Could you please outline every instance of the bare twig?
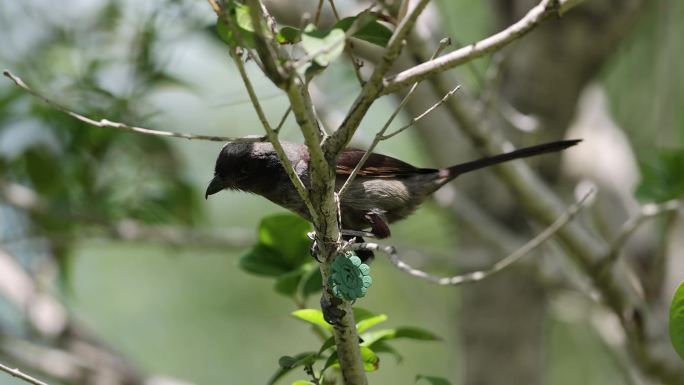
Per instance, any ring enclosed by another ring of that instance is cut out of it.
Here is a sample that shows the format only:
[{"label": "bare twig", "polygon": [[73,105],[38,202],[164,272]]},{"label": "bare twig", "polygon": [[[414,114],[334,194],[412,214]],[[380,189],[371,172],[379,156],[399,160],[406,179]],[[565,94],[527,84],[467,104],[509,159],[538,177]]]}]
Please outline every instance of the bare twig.
[{"label": "bare twig", "polygon": [[675,212],[681,210],[684,205],[684,201],[680,199],[674,199],[660,204],[650,203],[641,206],[639,213],[626,221],[623,225],[619,233],[611,244],[610,251],[606,258],[605,263],[612,266],[618,258],[622,249],[629,238],[643,223],[652,218],[668,212]]},{"label": "bare twig", "polygon": [[290,106],[289,105],[286,111],[283,115],[277,126],[275,127],[274,132],[277,134],[279,134],[284,124],[292,110],[292,107]]},{"label": "bare twig", "polygon": [[16,378],[18,378],[28,383],[35,385],[48,385],[48,384],[22,372],[16,368],[11,368],[0,363],[0,370],[5,372]]},{"label": "bare twig", "polygon": [[[375,135],[373,141],[354,168],[349,176],[342,186],[337,194],[341,198],[344,194],[356,177],[356,176],[366,162],[379,142],[386,139],[385,133],[394,120],[404,107],[418,86],[418,82],[416,82],[404,96],[380,130]],[[432,59],[436,57],[447,47],[451,44],[451,39],[445,38],[439,42],[439,45],[432,56]],[[401,131],[406,130],[403,127],[395,133],[389,136],[390,137],[395,135]],[[435,108],[431,108],[421,115],[426,115]],[[454,92],[451,92],[443,98],[447,98]],[[414,122],[419,119],[414,119]]]},{"label": "bare twig", "polygon": [[236,138],[182,133],[150,129],[141,127],[131,126],[123,123],[111,121],[106,119],[96,120],[77,113],[63,106],[49,98],[41,94],[30,87],[20,78],[11,73],[9,70],[4,70],[3,74],[14,82],[18,86],[35,97],[43,101],[57,110],[62,112],[78,120],[90,125],[102,128],[114,128],[148,135],[181,138],[191,140],[218,141],[219,142],[261,142],[265,140],[263,137],[250,137]]},{"label": "bare twig", "polygon": [[317,27],[318,26],[320,19],[321,14],[324,1],[325,0],[319,0],[318,6],[317,6],[314,18],[314,23]]},{"label": "bare twig", "polygon": [[210,5],[212,9],[217,15],[218,16],[220,16],[221,12],[221,9],[220,5],[215,1],[217,0],[208,0],[208,2]]},{"label": "bare twig", "polygon": [[306,206],[312,218],[317,218],[317,214],[313,206],[307,189],[296,172],[280,143],[278,138],[278,134],[270,125],[267,119],[245,69],[244,64],[239,56],[233,48],[231,54],[237,67],[256,113],[266,132],[266,136],[273,146],[287,174]]},{"label": "bare twig", "polygon": [[524,17],[501,32],[432,60],[422,63],[384,80],[382,94],[388,94],[408,85],[457,66],[500,49],[523,36],[532,30],[542,21],[549,17],[563,13],[578,4],[582,0],[542,0],[539,4],[530,10]]},{"label": "bare twig", "polygon": [[[364,82],[365,82],[360,71],[361,64],[360,64],[353,51],[354,50],[354,46],[351,39],[347,39],[345,46],[345,51],[349,57],[352,63],[352,67],[359,83],[363,87]],[[340,16],[335,5],[334,0],[329,0],[330,6],[336,21],[339,22]]]},{"label": "bare twig", "polygon": [[344,120],[339,129],[324,142],[323,146],[327,159],[335,159],[343,148],[348,144],[361,122],[370,107],[380,94],[383,84],[383,78],[397,58],[400,54],[403,42],[413,28],[418,17],[423,11],[429,2],[429,0],[419,0],[411,11],[406,17],[402,19],[389,41],[384,51],[382,58],[377,64],[373,72],[361,91]]},{"label": "bare twig", "polygon": [[419,115],[415,117],[407,124],[403,126],[391,133],[385,135],[381,137],[381,140],[386,140],[395,136],[414,125],[419,121],[429,114],[449,99],[455,92],[462,87],[458,85],[445,94],[441,99]]},{"label": "bare twig", "polygon": [[451,277],[440,277],[426,273],[409,265],[401,259],[397,254],[396,248],[392,246],[385,246],[374,243],[366,243],[350,244],[348,247],[353,250],[363,249],[367,250],[380,251],[386,253],[391,263],[401,270],[412,276],[430,281],[440,285],[458,285],[477,282],[489,277],[503,270],[525,256],[548,240],[561,228],[576,216],[586,205],[587,200],[595,192],[591,191],[581,199],[568,207],[566,211],[544,230],[517,250],[511,254],[497,262],[489,269],[477,271]]}]

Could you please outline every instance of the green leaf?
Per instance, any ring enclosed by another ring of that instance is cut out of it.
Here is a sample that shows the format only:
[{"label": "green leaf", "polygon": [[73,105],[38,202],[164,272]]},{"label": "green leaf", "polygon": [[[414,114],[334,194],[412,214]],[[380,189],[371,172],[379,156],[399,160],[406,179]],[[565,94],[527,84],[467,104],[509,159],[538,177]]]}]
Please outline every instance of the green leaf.
[{"label": "green leaf", "polygon": [[362,321],[376,316],[377,315],[369,310],[359,307],[354,307],[353,310],[354,317],[357,323],[357,327],[358,327],[358,323]]},{"label": "green leaf", "polygon": [[223,41],[232,46],[240,46],[240,41],[237,37],[233,36],[233,32],[224,18],[229,17],[234,21],[240,35],[247,47],[251,48],[255,48],[254,34],[254,30],[249,13],[249,7],[246,5],[237,3],[233,3],[229,10],[223,15],[219,17],[216,26],[218,35]]},{"label": "green leaf", "polygon": [[308,232],[312,230],[310,223],[298,216],[290,214],[278,214],[263,218],[259,227],[259,243],[267,246],[278,251],[283,257],[288,264],[294,268],[302,265],[311,260],[309,249],[311,242],[307,235]]},{"label": "green leaf", "polygon": [[431,341],[439,340],[440,338],[431,332],[417,327],[397,327],[399,328],[385,329],[377,331],[367,332],[361,335],[364,346],[370,346],[379,341],[389,340],[393,339],[404,338],[416,340]]},{"label": "green leaf", "polygon": [[292,385],[313,385],[315,384],[309,381],[303,380],[298,380],[294,382],[293,381]]},{"label": "green leaf", "polygon": [[325,321],[323,315],[322,311],[315,309],[301,309],[290,313],[295,317],[306,322],[322,327],[326,330],[332,331],[332,326]]},{"label": "green leaf", "polygon": [[[351,36],[382,47],[386,47],[393,33],[389,28],[379,22],[374,18],[370,18],[368,22],[364,23],[358,31]],[[358,18],[364,16],[358,15],[360,16],[355,16],[344,18],[337,22],[333,28],[339,28],[346,32]]]},{"label": "green leaf", "polygon": [[[279,277],[288,273],[299,270],[301,266],[311,261],[309,250],[310,241],[306,235],[311,228],[310,224],[300,217],[289,214],[280,214],[264,218],[260,224],[258,242],[255,246],[240,258],[239,263],[240,267],[249,272],[258,275]],[[281,283],[281,289],[286,292],[291,281],[287,281],[288,277],[284,277],[285,282]]]},{"label": "green leaf", "polygon": [[637,199],[644,202],[662,202],[684,196],[684,149],[662,149],[657,151],[656,155],[651,159],[644,162],[640,162],[641,180],[635,192]]},{"label": "green leaf", "polygon": [[283,44],[293,44],[298,43],[301,39],[301,31],[297,28],[289,26],[283,26],[279,31],[276,37],[278,43]]},{"label": "green leaf", "polygon": [[239,258],[239,266],[244,270],[253,274],[265,276],[271,276],[278,277],[291,271],[292,267],[287,264],[283,259],[281,254],[276,250],[274,250],[267,246],[260,244],[258,244]]},{"label": "green leaf", "polygon": [[675,350],[684,361],[684,282],[681,282],[673,297],[670,309],[669,318],[669,333],[672,344]]},{"label": "green leaf", "polygon": [[327,33],[317,29],[315,25],[310,24],[305,28],[301,37],[302,47],[308,55],[314,55],[313,60],[321,66],[326,67],[331,62],[341,55],[344,49],[345,34],[343,30],[338,28],[333,29]]},{"label": "green leaf", "polygon": [[327,339],[326,339],[322,345],[319,350],[319,355],[323,353],[326,350],[334,346],[335,344],[334,337],[332,336]]},{"label": "green leaf", "polygon": [[379,367],[379,358],[375,352],[371,348],[364,346],[360,347],[361,356],[365,372],[371,372],[377,370]]},{"label": "green leaf", "polygon": [[279,293],[286,296],[291,297],[295,297],[298,288],[301,280],[306,272],[304,269],[299,269],[281,275],[277,278],[274,286],[274,290]]},{"label": "green leaf", "polygon": [[[360,347],[361,358],[363,363],[364,371],[369,372],[376,371],[379,367],[379,358],[375,352],[371,349],[365,346]],[[323,371],[331,367],[339,367],[339,361],[337,352],[335,350],[328,358],[324,366]]]},{"label": "green leaf", "polygon": [[331,367],[339,367],[339,363],[337,351],[333,351],[326,361],[322,370],[322,372]]},{"label": "green leaf", "polygon": [[358,321],[356,327],[358,333],[362,333],[367,330],[378,324],[379,324],[387,320],[388,318],[386,315],[382,314],[366,319],[365,319],[359,322]]},{"label": "green leaf", "polygon": [[447,379],[439,377],[423,375],[418,374],[420,375],[417,375],[415,381],[417,382],[421,380],[423,380],[427,382],[431,385],[451,385],[451,384]]},{"label": "green leaf", "polygon": [[278,363],[281,368],[290,369],[300,366],[313,364],[315,361],[318,353],[310,352],[304,352],[306,353],[301,353],[294,357],[290,356],[284,356],[280,357]]},{"label": "green leaf", "polygon": [[302,297],[306,299],[311,295],[315,294],[321,291],[323,286],[322,281],[322,277],[317,263],[311,263],[309,266],[308,271],[304,274],[303,278],[305,281],[302,288]]},{"label": "green leaf", "polygon": [[387,343],[381,341],[377,341],[372,345],[372,349],[377,353],[387,353],[393,355],[395,359],[397,364],[401,363],[403,360],[403,356],[393,347]]},{"label": "green leaf", "polygon": [[279,368],[271,377],[267,383],[267,385],[273,385],[280,379],[288,373],[297,367],[303,365],[307,362],[312,362],[310,356],[314,356],[313,361],[317,357],[316,353],[312,352],[303,352],[293,357],[289,356],[284,356],[280,357],[279,362]]}]

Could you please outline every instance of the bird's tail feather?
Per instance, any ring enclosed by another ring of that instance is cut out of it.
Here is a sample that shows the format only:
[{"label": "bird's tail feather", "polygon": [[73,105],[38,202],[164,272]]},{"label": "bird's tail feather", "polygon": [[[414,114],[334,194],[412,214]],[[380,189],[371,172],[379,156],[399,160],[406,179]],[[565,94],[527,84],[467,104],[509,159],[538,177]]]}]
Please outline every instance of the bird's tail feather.
[{"label": "bird's tail feather", "polygon": [[561,151],[575,145],[582,141],[580,140],[566,140],[547,143],[520,149],[507,153],[497,155],[476,160],[456,165],[448,168],[449,180],[459,175],[482,168],[505,162],[512,160],[534,156],[547,153]]}]

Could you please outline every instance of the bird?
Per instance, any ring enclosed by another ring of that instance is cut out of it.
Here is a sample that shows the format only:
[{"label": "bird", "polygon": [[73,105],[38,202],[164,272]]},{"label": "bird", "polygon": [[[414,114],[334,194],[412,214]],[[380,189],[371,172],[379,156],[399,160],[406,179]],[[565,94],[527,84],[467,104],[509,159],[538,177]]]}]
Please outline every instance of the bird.
[{"label": "bird", "polygon": [[[420,168],[393,157],[376,153],[371,153],[358,172],[356,177],[340,197],[341,229],[364,233],[367,229],[375,237],[381,239],[391,236],[390,224],[408,217],[434,192],[460,175],[512,160],[561,151],[578,144],[582,139],[574,139],[545,143],[467,162],[444,168]],[[309,211],[288,176],[272,144],[268,142],[241,143],[237,142],[223,145],[216,160],[214,174],[205,192],[205,199],[223,190],[236,190],[256,194],[311,221]],[[282,141],[281,146],[304,186],[310,187],[309,168],[310,157],[307,145]],[[347,148],[342,150],[336,162],[336,190],[339,191],[342,186],[366,153],[363,149]]]}]

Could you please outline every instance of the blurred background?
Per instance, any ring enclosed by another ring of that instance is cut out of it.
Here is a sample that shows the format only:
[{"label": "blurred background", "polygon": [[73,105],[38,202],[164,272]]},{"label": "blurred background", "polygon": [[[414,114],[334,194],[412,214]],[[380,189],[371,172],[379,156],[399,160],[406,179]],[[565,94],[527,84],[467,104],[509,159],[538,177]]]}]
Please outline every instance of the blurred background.
[{"label": "blurred background", "polygon": [[[320,343],[307,327],[288,315],[298,305],[273,291],[273,280],[250,275],[238,267],[238,259],[255,242],[257,225],[264,216],[284,210],[259,197],[227,191],[204,201],[203,197],[221,143],[161,138],[87,126],[39,101],[4,79],[0,84],[0,361],[57,384],[266,383],[282,355],[317,349]],[[579,220],[608,243],[645,202],[660,202],[684,196],[684,41],[684,3],[674,0],[589,0],[561,18],[551,20],[510,47],[452,71],[438,80],[448,88],[463,84],[456,97],[479,118],[520,146],[569,137],[586,140],[566,155],[529,161],[569,204],[590,185],[599,190],[596,201]],[[205,1],[33,0],[0,2],[0,64],[61,104],[88,116],[164,130],[226,136],[263,133],[226,48],[214,34],[215,16]],[[370,384],[412,384],[417,373],[443,376],[455,384],[639,384],[684,382],[640,369],[625,346],[625,335],[616,317],[604,307],[588,279],[556,242],[550,242],[518,265],[480,283],[463,287],[440,287],[409,277],[378,257],[372,266],[374,286],[358,305],[389,316],[389,325],[420,325],[444,338],[439,342],[397,342],[404,361],[381,355],[380,370],[369,375]],[[394,225],[390,240],[411,263],[436,274],[451,275],[490,266],[543,228],[518,207],[516,197],[488,170],[453,182],[410,219]],[[658,358],[680,372],[684,369],[667,341],[666,310],[675,287],[684,277],[684,229],[672,211],[643,225],[625,245],[623,263],[632,272],[652,313],[645,337]],[[421,19],[396,70],[429,56],[440,39],[449,35],[456,46],[481,39],[521,18],[536,2],[527,0],[434,0]],[[440,108],[417,126],[380,145],[378,151],[424,167],[446,166],[479,156],[450,111]],[[349,63],[341,59],[313,83],[312,92],[319,113],[328,128],[336,128],[360,88]],[[368,146],[399,100],[389,95],[376,103],[352,141],[356,147]],[[287,98],[248,62],[249,70],[270,121],[277,122],[287,107]],[[303,12],[314,13],[318,1],[266,1],[279,23],[299,26]],[[408,122],[444,95],[436,86],[421,85],[397,125]],[[359,42],[354,46],[367,75],[379,49]],[[368,4],[339,0],[339,14],[354,15]],[[302,141],[292,117],[283,125],[283,139]],[[19,380],[1,374],[0,384],[20,384]],[[326,5],[321,24],[335,22]],[[315,295],[307,306],[319,307]]]}]

